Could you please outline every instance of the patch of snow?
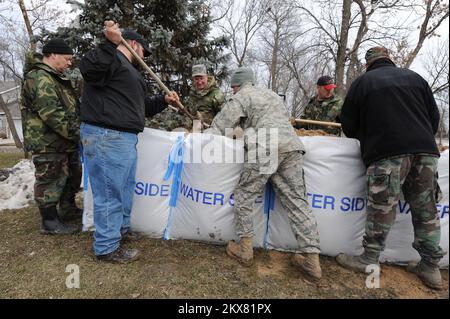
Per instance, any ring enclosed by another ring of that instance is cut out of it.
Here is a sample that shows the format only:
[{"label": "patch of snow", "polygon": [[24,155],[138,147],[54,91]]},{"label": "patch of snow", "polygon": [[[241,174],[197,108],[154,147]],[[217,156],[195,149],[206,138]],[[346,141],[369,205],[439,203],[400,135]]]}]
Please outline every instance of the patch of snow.
[{"label": "patch of snow", "polygon": [[0,211],[6,209],[20,209],[28,206],[34,199],[34,191],[35,175],[34,177],[35,170],[34,165],[31,160],[23,159],[10,170],[9,177],[0,183]]}]

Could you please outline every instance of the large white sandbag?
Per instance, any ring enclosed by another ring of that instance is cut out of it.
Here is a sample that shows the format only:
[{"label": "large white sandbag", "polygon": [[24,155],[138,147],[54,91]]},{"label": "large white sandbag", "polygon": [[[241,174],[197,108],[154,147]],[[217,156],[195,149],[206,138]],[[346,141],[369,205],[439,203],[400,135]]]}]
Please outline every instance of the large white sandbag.
[{"label": "large white sandbag", "polygon": [[[136,177],[136,185],[134,190],[133,207],[131,217],[131,225],[132,229],[144,233],[149,236],[159,238],[163,236],[169,214],[169,196],[171,184],[171,180],[167,181],[163,181],[168,160],[168,155],[172,146],[175,142],[178,136],[183,136],[183,133],[177,132],[167,132],[146,128],[143,133],[139,134],[137,148],[138,155]],[[84,201],[83,230],[94,230],[93,205],[93,199],[89,184],[87,190],[85,190]]]},{"label": "large white sandbag", "polygon": [[[360,159],[359,145],[356,140],[333,137],[302,137],[301,140],[305,146],[306,152],[304,159],[304,169],[307,194],[307,198],[317,221],[320,238],[322,254],[333,256],[340,252],[351,253],[360,252],[361,241],[366,216],[365,211],[366,202],[365,189],[365,168]],[[277,195],[274,209],[270,215],[268,242],[268,247],[291,251],[296,251],[298,244],[290,227],[288,221],[287,213],[283,208]]]},{"label": "large white sandbag", "polygon": [[[391,229],[386,242],[386,247],[381,257],[381,262],[389,262],[401,264],[405,264],[409,261],[416,261],[420,260],[420,256],[412,246],[414,239],[414,233],[409,205],[402,200],[397,207],[397,214],[395,223]],[[439,264],[444,267],[448,267],[449,261],[448,251],[449,247],[449,214],[448,189],[449,177],[448,173],[449,167],[449,152],[447,151],[442,154],[438,165],[439,181],[443,194],[442,200],[436,205],[441,218],[441,246],[447,253]]]},{"label": "large white sandbag", "polygon": [[143,133],[139,134],[139,141],[137,146],[138,156],[136,178],[136,186],[134,191],[133,206],[131,217],[131,228],[136,231],[144,233],[151,237],[158,238],[162,237],[167,224],[169,213],[169,201],[171,185],[171,180],[165,181],[163,180],[168,164],[168,155],[177,138],[185,133],[175,132],[167,132],[146,128]]},{"label": "large white sandbag", "polygon": [[[209,242],[219,244],[225,244],[232,239],[236,239],[234,228],[234,215],[233,211],[234,203],[234,189],[238,182],[243,165],[244,151],[242,142],[219,136],[204,134],[192,134],[185,140],[185,160],[177,205],[172,211],[173,215],[169,227],[169,239],[188,239]],[[262,246],[265,232],[265,217],[263,213],[263,199],[261,196],[255,204],[254,226],[255,230],[254,245],[258,247]]]},{"label": "large white sandbag", "polygon": [[[153,237],[162,237],[165,231],[167,239],[188,239],[223,244],[234,237],[233,192],[239,178],[242,167],[242,160],[237,162],[229,161],[230,157],[242,157],[243,153],[242,142],[216,136],[211,144],[212,135],[190,134],[185,141],[185,163],[180,175],[181,180],[176,207],[169,208],[169,197],[172,179],[162,181],[168,167],[168,156],[173,146],[182,133],[171,133],[147,129],[139,135],[138,152],[138,165],[132,219],[132,228]],[[322,254],[334,256],[342,252],[354,255],[362,253],[362,240],[366,217],[366,185],[365,168],[361,160],[358,141],[331,137],[301,137],[307,151],[304,160],[305,177],[308,199],[317,220],[321,241]],[[264,196],[256,202],[254,221],[256,233],[254,245],[283,250],[293,251],[297,250],[297,243],[288,222],[286,214],[278,198],[268,201]],[[420,258],[411,246],[413,239],[411,217],[404,202],[400,200],[396,221],[387,240],[386,249],[382,256],[382,261],[402,263]],[[440,184],[444,197],[438,206],[441,217],[442,233],[441,246],[447,253],[449,244],[448,203],[449,194],[448,183],[448,151],[443,153],[439,163]],[[92,196],[85,195],[85,216],[83,220],[85,228],[92,226]],[[220,154],[215,150],[220,148],[222,157],[227,157],[227,161],[218,164],[219,155],[215,161],[205,155],[209,154]],[[441,262],[441,266],[448,266],[448,253]],[[273,207],[268,217],[264,213],[264,208]],[[200,148],[200,156],[194,151]]]}]

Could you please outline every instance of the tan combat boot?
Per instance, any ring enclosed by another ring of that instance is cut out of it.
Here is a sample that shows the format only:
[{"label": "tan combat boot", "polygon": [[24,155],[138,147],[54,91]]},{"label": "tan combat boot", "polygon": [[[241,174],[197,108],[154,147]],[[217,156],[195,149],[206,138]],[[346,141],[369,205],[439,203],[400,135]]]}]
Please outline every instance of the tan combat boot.
[{"label": "tan combat boot", "polygon": [[315,253],[306,253],[302,254],[295,254],[292,260],[293,264],[299,268],[302,273],[306,275],[310,279],[316,282],[320,280],[322,276],[322,273],[320,265],[319,254]]},{"label": "tan combat boot", "polygon": [[236,260],[246,267],[250,267],[253,263],[253,241],[252,237],[241,237],[240,242],[241,243],[237,243],[233,240],[228,243],[226,250],[227,255]]},{"label": "tan combat boot", "polygon": [[407,271],[414,273],[420,278],[425,285],[435,290],[442,290],[443,288],[441,273],[437,264],[428,263],[422,260],[418,263],[410,262],[407,268]]}]

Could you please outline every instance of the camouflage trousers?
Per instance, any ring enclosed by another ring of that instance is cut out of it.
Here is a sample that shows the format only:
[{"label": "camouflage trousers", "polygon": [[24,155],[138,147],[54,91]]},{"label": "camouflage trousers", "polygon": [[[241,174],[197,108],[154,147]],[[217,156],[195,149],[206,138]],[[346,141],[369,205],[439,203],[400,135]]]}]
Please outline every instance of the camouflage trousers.
[{"label": "camouflage trousers", "polygon": [[235,190],[235,207],[234,211],[236,232],[239,237],[251,237],[254,235],[253,220],[254,213],[253,209],[257,197],[261,195],[267,182],[270,181],[284,208],[287,211],[290,224],[299,246],[299,252],[308,253],[320,253],[319,237],[316,220],[307,201],[303,169],[303,156],[299,151],[295,151],[278,155],[278,165],[275,174],[260,174],[261,164],[255,164],[245,163],[239,182]]},{"label": "camouflage trousers", "polygon": [[363,245],[366,251],[377,256],[384,250],[386,238],[395,220],[398,202],[402,191],[406,202],[410,205],[415,237],[413,246],[419,253],[423,260],[436,265],[445,254],[439,245],[441,236],[440,219],[436,206],[437,176],[437,169],[438,157],[427,155],[404,155],[381,160],[371,164],[367,170],[368,197],[367,218]]},{"label": "camouflage trousers", "polygon": [[214,112],[210,112],[204,111],[205,112],[198,111],[197,114],[197,116],[202,122],[208,124],[206,125],[211,125],[213,121],[213,120],[216,115]]},{"label": "camouflage trousers", "polygon": [[31,156],[35,167],[35,175],[36,179],[34,187],[34,197],[39,207],[47,207],[57,205],[61,199],[73,198],[80,188],[82,172],[80,161],[79,152],[38,154]]}]

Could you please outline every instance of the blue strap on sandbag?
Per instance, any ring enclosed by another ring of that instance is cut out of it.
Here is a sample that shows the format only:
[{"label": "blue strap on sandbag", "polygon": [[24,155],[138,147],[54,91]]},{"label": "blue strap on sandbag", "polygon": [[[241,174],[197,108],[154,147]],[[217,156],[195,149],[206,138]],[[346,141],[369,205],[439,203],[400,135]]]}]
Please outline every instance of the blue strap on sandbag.
[{"label": "blue strap on sandbag", "polygon": [[270,224],[270,215],[272,210],[273,212],[275,205],[276,195],[272,185],[269,180],[266,185],[265,197],[264,206],[264,214],[267,215],[266,226],[265,234],[264,239],[264,249],[268,249],[269,228]]},{"label": "blue strap on sandbag", "polygon": [[[84,194],[86,194],[88,186],[88,174],[87,167],[83,164],[85,164],[84,155],[84,151],[83,146],[80,142],[79,146],[80,162],[82,166],[83,172],[83,186]],[[83,197],[86,198],[86,196]]]},{"label": "blue strap on sandbag", "polygon": [[82,223],[84,228],[85,223],[86,213],[85,211],[87,206],[87,201],[88,181],[89,177],[88,170],[85,163],[84,153],[84,149],[82,143],[79,143],[80,162],[82,166],[83,174],[83,206]]},{"label": "blue strap on sandbag", "polygon": [[185,141],[183,137],[179,136],[173,146],[169,155],[168,162],[168,168],[165,175],[163,180],[167,182],[173,174],[172,180],[172,184],[171,188],[169,205],[170,207],[168,222],[164,232],[164,239],[167,240],[169,239],[169,230],[172,223],[173,215],[173,210],[176,206],[179,193],[179,188],[181,183],[182,173],[184,163]]}]

